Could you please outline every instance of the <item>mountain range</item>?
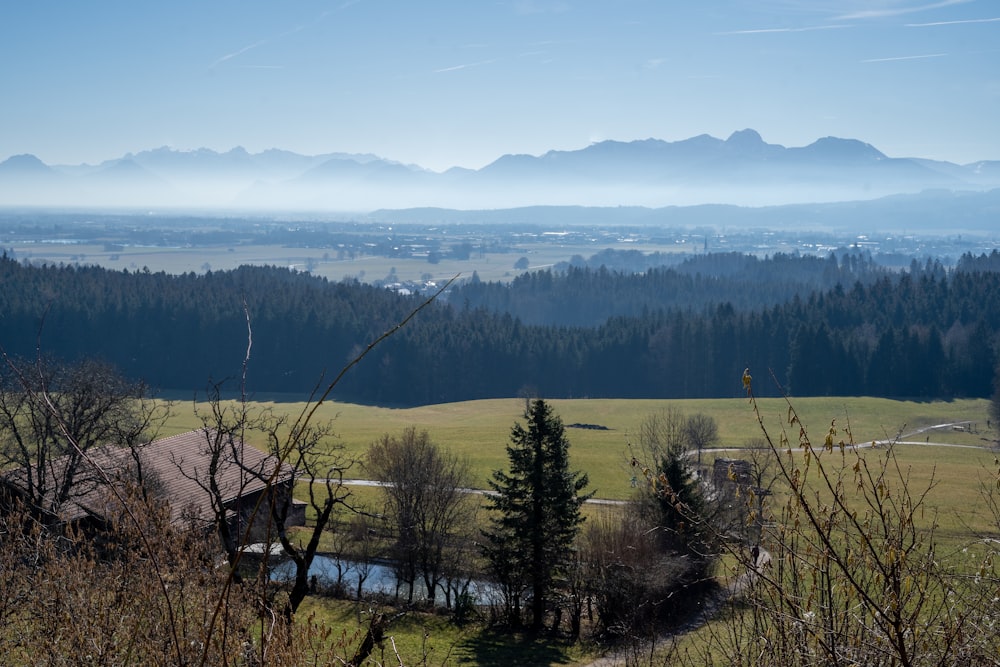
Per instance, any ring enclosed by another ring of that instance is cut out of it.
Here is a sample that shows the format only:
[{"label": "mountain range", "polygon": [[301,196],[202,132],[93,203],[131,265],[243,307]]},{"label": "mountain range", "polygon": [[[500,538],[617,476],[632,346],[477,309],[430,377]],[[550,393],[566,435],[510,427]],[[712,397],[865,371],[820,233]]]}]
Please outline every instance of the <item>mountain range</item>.
[{"label": "mountain range", "polygon": [[827,137],[800,148],[766,143],[756,131],[746,128],[723,140],[706,135],[673,142],[655,139],[599,142],[578,150],[548,152],[542,155],[506,155],[479,169],[453,168],[440,173],[367,154],[332,153],[312,156],[274,149],[252,154],[240,147],[221,153],[206,149],[180,151],[164,147],[123,156],[97,165],[47,165],[33,155],[17,155],[0,162],[0,206],[210,209],[269,211],[360,212],[391,208],[440,207],[463,209],[503,209],[528,206],[632,206],[655,207],[725,204],[748,206],[862,200],[929,190],[982,191],[1000,187],[1000,160],[961,165],[918,158],[894,158],[859,140]]}]

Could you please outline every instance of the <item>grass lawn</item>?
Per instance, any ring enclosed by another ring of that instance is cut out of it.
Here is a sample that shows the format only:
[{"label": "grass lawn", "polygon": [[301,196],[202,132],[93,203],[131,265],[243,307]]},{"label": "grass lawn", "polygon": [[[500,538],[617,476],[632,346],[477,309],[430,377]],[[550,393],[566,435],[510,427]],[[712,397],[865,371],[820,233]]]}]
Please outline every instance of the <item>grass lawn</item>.
[{"label": "grass lawn", "polygon": [[[394,664],[417,665],[504,667],[512,665],[528,665],[540,667],[586,665],[597,655],[591,646],[548,638],[531,638],[520,635],[494,632],[476,620],[460,628],[445,616],[411,612],[396,617],[385,633],[386,639],[365,664],[390,665]],[[394,618],[396,612],[393,608],[330,598],[307,597],[298,611],[299,616],[310,616],[317,622],[334,631],[334,636],[345,637],[345,653],[354,650],[361,642],[363,625],[375,610]]]},{"label": "grass lawn", "polygon": [[[625,499],[631,492],[628,446],[645,418],[669,407],[688,415],[701,412],[714,418],[719,426],[719,448],[740,448],[762,434],[755,417],[745,399],[628,400],[610,399],[557,399],[549,401],[568,428],[571,467],[587,473],[598,498]],[[482,400],[399,409],[330,402],[321,406],[316,416],[322,420],[333,419],[340,455],[345,461],[361,459],[369,444],[385,433],[398,434],[409,425],[428,432],[435,443],[469,460],[477,486],[484,488],[493,470],[507,468],[506,450],[511,427],[522,418],[524,401],[512,398]],[[909,433],[930,425],[960,422],[978,423],[978,432],[945,429],[923,432],[911,438],[958,445],[988,445],[985,425],[988,400],[918,402],[852,397],[795,399],[795,406],[814,441],[820,444],[833,419],[840,430],[849,425],[855,442],[863,443]],[[787,407],[781,399],[764,399],[759,402],[765,424],[775,439],[787,419]],[[199,427],[190,402],[178,402],[163,435],[170,435]],[[300,414],[305,403],[273,400],[260,402],[258,406],[289,414]],[[930,448],[919,456],[944,461],[961,456],[958,449]],[[364,479],[364,471],[355,465],[346,476]],[[573,428],[571,424],[586,424],[603,428]],[[794,442],[797,431],[788,435]]]}]

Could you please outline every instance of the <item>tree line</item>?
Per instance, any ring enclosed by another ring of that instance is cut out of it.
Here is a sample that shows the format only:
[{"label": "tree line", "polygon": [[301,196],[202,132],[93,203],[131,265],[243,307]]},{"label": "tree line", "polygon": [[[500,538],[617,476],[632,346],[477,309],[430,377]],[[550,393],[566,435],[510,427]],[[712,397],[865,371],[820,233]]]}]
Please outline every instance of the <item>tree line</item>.
[{"label": "tree line", "polygon": [[730,303],[743,310],[770,307],[817,290],[831,289],[837,285],[868,284],[889,274],[889,270],[875,261],[869,253],[850,249],[824,258],[781,253],[765,258],[734,252],[670,257],[662,253],[645,254],[637,250],[608,250],[595,254],[588,261],[579,255],[550,269],[524,272],[509,283],[480,281],[476,275],[455,289],[450,298],[453,303],[510,314],[527,324],[562,326],[597,326],[616,316],[638,317],[659,309],[689,310],[700,313],[719,304]]},{"label": "tree line", "polygon": [[[365,372],[348,374],[334,391],[337,399],[382,404],[411,405],[517,395],[527,390],[551,397],[731,397],[740,395],[739,378],[744,368],[770,369],[785,389],[795,395],[866,395],[909,398],[986,397],[992,393],[1000,327],[1000,273],[980,270],[987,260],[969,256],[950,272],[929,264],[894,274],[863,269],[867,279],[799,293],[772,305],[748,306],[734,283],[698,308],[692,307],[687,289],[700,283],[722,285],[726,279],[652,271],[631,276],[605,269],[577,268],[562,274],[539,271],[506,289],[513,304],[525,283],[550,292],[546,302],[634,304],[622,294],[646,294],[647,301],[628,314],[614,313],[596,325],[531,324],[502,308],[472,304],[476,281],[455,290],[448,303],[434,303],[366,359]],[[253,331],[252,388],[259,392],[308,392],[327,369],[334,369],[412,310],[421,299],[351,281],[334,282],[282,268],[245,266],[235,270],[181,275],[62,266],[27,266],[5,256],[0,261],[0,342],[8,354],[32,357],[39,349],[66,360],[97,357],[159,389],[191,391],[203,388],[207,378],[224,379],[241,366],[249,315]],[[858,272],[866,260],[830,258],[822,267],[831,277]],[[762,275],[771,267],[770,283],[789,270],[788,258],[743,262]]]}]

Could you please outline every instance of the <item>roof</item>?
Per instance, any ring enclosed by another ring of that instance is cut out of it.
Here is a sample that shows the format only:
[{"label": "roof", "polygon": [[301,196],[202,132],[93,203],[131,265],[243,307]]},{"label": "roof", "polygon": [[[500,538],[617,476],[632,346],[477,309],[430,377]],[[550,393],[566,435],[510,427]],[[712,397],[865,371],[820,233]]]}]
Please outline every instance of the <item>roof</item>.
[{"label": "roof", "polygon": [[[214,517],[208,485],[209,471],[212,464],[211,449],[213,444],[221,445],[223,454],[217,460],[216,480],[225,505],[230,509],[242,498],[251,496],[265,489],[276,467],[277,458],[244,443],[238,438],[205,428],[153,441],[138,450],[144,478],[150,481],[154,492],[170,505],[171,521],[191,520],[212,521]],[[133,453],[128,447],[104,446],[86,452],[93,465],[83,461],[75,485],[76,489],[72,497],[58,509],[61,521],[71,522],[90,516],[102,518],[108,513],[111,499],[104,477],[113,482],[136,478],[137,466]],[[5,473],[4,479],[17,488],[24,489],[26,485],[24,468]],[[50,469],[51,487],[69,462],[68,456],[54,462]],[[273,483],[286,483],[294,479],[294,468],[283,464]],[[93,467],[99,467],[106,476],[97,475]]]}]

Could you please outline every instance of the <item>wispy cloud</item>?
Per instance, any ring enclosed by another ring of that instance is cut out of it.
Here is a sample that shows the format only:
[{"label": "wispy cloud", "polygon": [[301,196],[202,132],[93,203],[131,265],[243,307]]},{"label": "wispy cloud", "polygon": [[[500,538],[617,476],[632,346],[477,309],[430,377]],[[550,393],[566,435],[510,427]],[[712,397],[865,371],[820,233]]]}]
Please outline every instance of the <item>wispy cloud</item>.
[{"label": "wispy cloud", "polygon": [[[297,25],[291,28],[270,37],[266,37],[233,52],[222,56],[212,63],[209,67],[211,69],[271,42],[276,41],[297,33],[324,20],[335,11],[343,10],[363,1],[361,0],[348,0],[334,10],[327,10],[321,13],[313,20],[305,24]],[[263,68],[275,67],[277,66],[260,66]]]},{"label": "wispy cloud", "polygon": [[885,62],[900,61],[924,59],[946,57],[948,53],[938,53],[934,54],[923,54],[919,55],[903,56],[880,58],[867,59],[860,61],[863,63],[872,63]]},{"label": "wispy cloud", "polygon": [[964,24],[989,23],[994,22],[1000,22],[1000,17],[996,18],[988,18],[976,19],[956,20],[921,23],[913,23],[905,24],[906,27],[921,27],[940,26]]},{"label": "wispy cloud", "polygon": [[299,25],[276,35],[272,37],[259,40],[232,53],[224,55],[211,64],[209,68],[213,69],[224,62],[231,60],[248,52],[264,45],[272,41],[278,40],[301,31],[307,26]]},{"label": "wispy cloud", "polygon": [[214,69],[214,68],[223,63],[261,46],[265,44],[270,40],[266,39],[262,39],[231,53],[224,55],[213,62],[209,67]]},{"label": "wispy cloud", "polygon": [[972,0],[944,0],[934,3],[910,4],[906,2],[900,3],[887,3],[891,5],[879,8],[867,8],[838,16],[835,20],[852,20],[881,18],[898,16],[943,8],[966,3]]},{"label": "wispy cloud", "polygon": [[831,25],[794,27],[751,29],[720,32],[713,33],[717,35],[736,35],[759,34],[784,33],[793,33],[826,30],[851,28],[852,26],[845,24],[835,24]]},{"label": "wispy cloud", "polygon": [[482,61],[462,64],[433,70],[434,73],[442,73],[477,67],[490,64],[497,62],[496,59]]}]

